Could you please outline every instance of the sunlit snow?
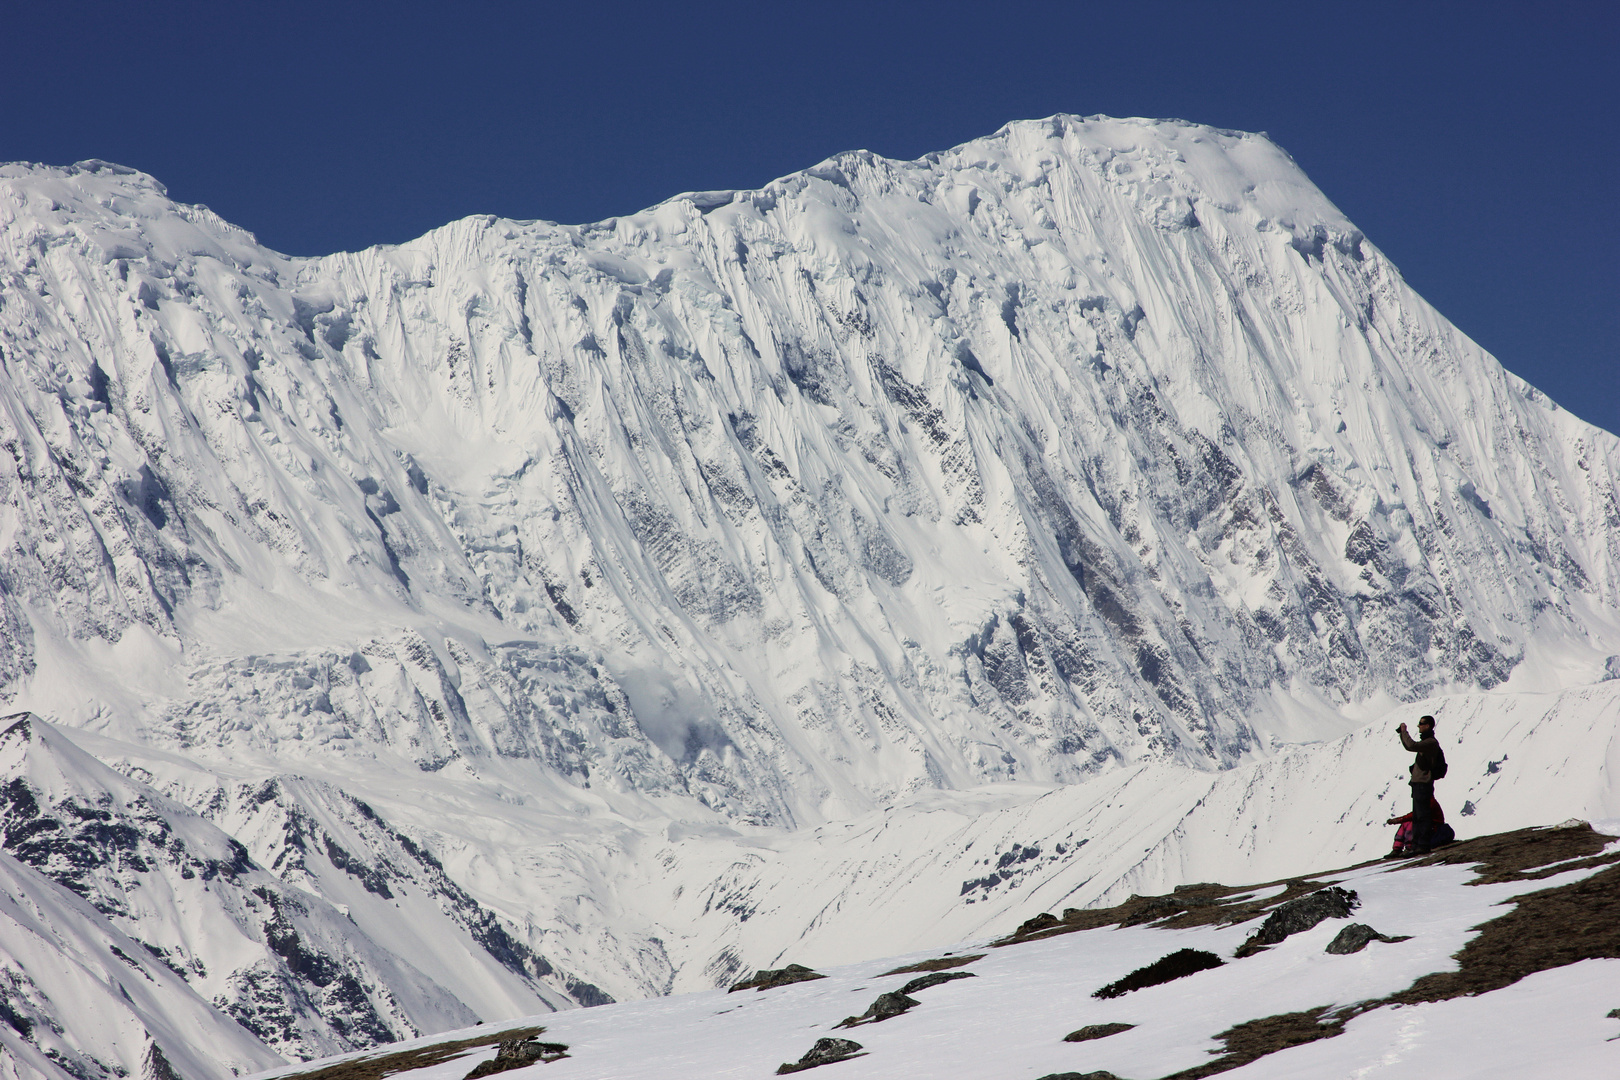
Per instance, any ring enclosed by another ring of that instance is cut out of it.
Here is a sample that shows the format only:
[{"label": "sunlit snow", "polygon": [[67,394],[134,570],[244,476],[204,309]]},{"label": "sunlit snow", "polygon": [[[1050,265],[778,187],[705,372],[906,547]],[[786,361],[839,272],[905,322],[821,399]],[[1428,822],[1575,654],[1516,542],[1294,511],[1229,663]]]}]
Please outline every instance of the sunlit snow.
[{"label": "sunlit snow", "polygon": [[[1620,685],[1620,444],[1514,377],[1411,291],[1394,268],[1268,138],[1180,122],[1059,117],[1027,122],[911,163],[850,152],[756,190],[695,193],[595,225],[465,218],[406,244],[304,260],[278,255],[203,207],[172,203],[156,179],[106,162],[0,168],[0,702],[35,719],[0,777],[63,821],[156,822],[197,851],[242,850],[241,889],[223,896],[179,875],[184,852],[93,875],[77,908],[30,863],[10,861],[5,947],[13,956],[85,955],[35,983],[58,1016],[124,933],[169,957],[157,1005],[107,1003],[120,1034],[64,1029],[72,1052],[135,1071],[151,1035],[229,1022],[284,976],[307,1004],[254,1020],[281,1054],[306,1057],[461,1022],[714,987],[777,962],[858,963],[998,933],[1034,911],[1107,902],[1196,880],[1262,880],[1380,855],[1406,790],[1392,723],[1432,711],[1453,767],[1439,794],[1460,834],[1620,814],[1613,782]],[[306,904],[299,956],[256,888]],[[1461,1030],[1496,1008],[1451,1001],[1429,1013]],[[610,1015],[691,1018],[691,1002],[644,1002]],[[1289,1053],[1333,1053],[1382,1021],[1363,1016],[1340,1038]],[[265,1065],[253,1040],[217,1060]],[[759,1044],[772,1068],[808,1048]],[[832,982],[774,992],[821,1002]],[[545,1021],[592,1030],[591,1012]]]}]

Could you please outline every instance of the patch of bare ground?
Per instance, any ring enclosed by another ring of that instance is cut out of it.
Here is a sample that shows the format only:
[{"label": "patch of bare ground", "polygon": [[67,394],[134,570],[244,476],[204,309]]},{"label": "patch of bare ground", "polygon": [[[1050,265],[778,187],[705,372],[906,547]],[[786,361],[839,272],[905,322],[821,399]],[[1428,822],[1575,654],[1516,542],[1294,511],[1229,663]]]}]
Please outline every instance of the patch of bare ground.
[{"label": "patch of bare ground", "polygon": [[379,1080],[395,1074],[438,1065],[471,1050],[510,1041],[531,1039],[544,1032],[545,1028],[532,1026],[492,1031],[463,1039],[344,1061],[303,1071],[282,1074],[276,1080]]},{"label": "patch of bare ground", "polygon": [[1515,905],[1504,914],[1478,927],[1480,932],[1454,957],[1459,963],[1458,971],[1429,974],[1417,980],[1410,988],[1382,1001],[1356,1007],[1356,1013],[1384,1004],[1412,1004],[1490,992],[1512,984],[1533,973],[1596,958],[1620,958],[1620,854],[1609,857],[1609,867],[1576,882],[1522,895],[1507,902]]},{"label": "patch of bare ground", "polygon": [[1215,1060],[1171,1075],[1162,1080],[1196,1080],[1240,1067],[1282,1049],[1337,1035],[1343,1032],[1344,1020],[1337,1018],[1323,1019],[1328,1007],[1321,1007],[1307,1011],[1276,1015],[1238,1024],[1216,1036],[1225,1043],[1225,1048]]},{"label": "patch of bare ground", "polygon": [[[1324,880],[1383,860],[1374,860],[1334,871],[1240,887],[1203,883],[1179,886],[1167,895],[1133,895],[1118,906],[1090,909],[1065,908],[1061,917],[1045,912],[1023,923],[1010,935],[992,942],[994,948],[1113,925],[1126,926],[1154,923],[1161,928],[1177,929],[1216,924],[1232,925],[1263,916],[1279,905],[1324,887]],[[1615,838],[1596,833],[1588,823],[1567,826],[1525,829],[1455,842],[1424,857],[1397,862],[1390,868],[1397,871],[1420,865],[1478,863],[1476,884],[1537,879],[1567,870],[1604,864],[1617,858],[1600,854]],[[1283,885],[1283,891],[1258,902],[1252,899],[1256,893]]]},{"label": "patch of bare ground", "polygon": [[1237,1025],[1216,1037],[1226,1041],[1226,1053],[1207,1064],[1173,1074],[1163,1080],[1192,1080],[1230,1070],[1282,1049],[1342,1033],[1345,1023],[1354,1017],[1384,1006],[1419,1004],[1481,994],[1506,987],[1531,974],[1595,958],[1620,958],[1620,854],[1604,857],[1616,864],[1577,882],[1515,897],[1512,910],[1477,927],[1480,932],[1455,956],[1459,970],[1424,975],[1405,990],[1381,999],[1359,1003],[1328,1015],[1326,1006],[1303,1012],[1269,1017]]},{"label": "patch of bare ground", "polygon": [[[1162,1079],[1195,1080],[1225,1072],[1289,1047],[1341,1034],[1348,1020],[1381,1007],[1435,1002],[1502,989],[1529,975],[1595,958],[1620,958],[1620,852],[1603,853],[1615,838],[1598,833],[1584,822],[1571,826],[1520,830],[1454,843],[1426,857],[1395,864],[1390,872],[1437,864],[1475,864],[1476,878],[1469,885],[1541,880],[1566,871],[1602,868],[1579,881],[1523,894],[1504,902],[1509,910],[1475,928],[1480,932],[1455,956],[1459,970],[1425,975],[1397,994],[1329,1011],[1331,1006],[1246,1021],[1217,1035],[1225,1047],[1214,1060]],[[1216,898],[1217,904],[1192,906],[1157,924],[1165,927],[1199,924],[1181,921],[1189,916],[1203,922],[1234,921],[1229,915],[1246,910],[1248,919],[1320,885],[1320,881],[1290,878],[1286,891],[1258,905],[1224,900],[1239,891],[1216,885],[1190,886],[1196,896]],[[1168,898],[1135,896],[1118,907],[1065,915],[1032,932],[1020,931],[996,944],[1011,944],[1079,929],[1128,923],[1129,917],[1169,908],[1149,902]]]},{"label": "patch of bare ground", "polygon": [[1602,855],[1602,850],[1616,839],[1596,832],[1587,822],[1573,825],[1524,829],[1456,842],[1418,859],[1400,864],[1399,870],[1418,865],[1480,863],[1474,885],[1543,878],[1572,869],[1600,865],[1620,860],[1620,854]]},{"label": "patch of bare ground", "polygon": [[[1210,883],[1179,886],[1168,895],[1133,895],[1118,906],[1090,909],[1065,908],[1061,917],[1045,912],[1023,923],[1010,935],[992,942],[994,948],[1113,925],[1126,926],[1154,923],[1163,928],[1175,929],[1214,924],[1234,924],[1258,917],[1280,904],[1320,888],[1322,883],[1306,878],[1294,878],[1252,887],[1236,888]],[[1284,891],[1261,902],[1252,899],[1256,892],[1278,885],[1285,886]]]},{"label": "patch of bare ground", "polygon": [[1091,1041],[1127,1031],[1132,1029],[1137,1025],[1115,1022],[1109,1023],[1085,1026],[1064,1036],[1064,1042],[1080,1042]]},{"label": "patch of bare ground", "polygon": [[958,956],[948,956],[923,961],[910,965],[900,967],[884,973],[877,977],[884,977],[900,974],[937,972],[963,966],[983,958],[986,954],[981,953]]}]

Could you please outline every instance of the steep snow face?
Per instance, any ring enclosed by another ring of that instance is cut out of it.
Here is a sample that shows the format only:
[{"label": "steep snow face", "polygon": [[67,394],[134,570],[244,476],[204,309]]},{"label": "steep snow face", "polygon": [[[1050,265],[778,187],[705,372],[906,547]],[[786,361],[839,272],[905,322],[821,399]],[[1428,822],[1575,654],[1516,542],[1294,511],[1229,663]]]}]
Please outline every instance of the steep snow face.
[{"label": "steep snow face", "polygon": [[[284,882],[334,902],[351,921],[484,1017],[515,1016],[533,1008],[536,1001],[545,1006],[603,1004],[613,999],[598,988],[551,964],[447,875],[440,861],[420,844],[382,820],[368,804],[325,783],[285,775],[260,782],[225,784],[209,776],[200,787],[182,787],[191,805],[244,844],[256,860]],[[157,779],[143,768],[130,769]]]},{"label": "steep snow face", "polygon": [[[1347,865],[1387,854],[1395,831],[1383,822],[1412,810],[1405,764],[1390,718],[1329,743],[1290,749],[1264,761],[1216,773],[1154,762],[1121,769],[1086,783],[1044,790],[1033,785],[999,785],[973,792],[923,793],[879,811],[811,831],[670,836],[643,859],[661,870],[649,906],[679,929],[666,936],[684,990],[726,983],[739,972],[805,958],[824,964],[853,962],[891,950],[946,946],[953,941],[1005,932],[1033,913],[1110,904],[1203,880],[1279,880],[1318,865]],[[1478,694],[1423,702],[1436,717],[1450,772],[1435,787],[1447,819],[1464,838],[1545,822],[1620,816],[1620,681],[1550,695]]]},{"label": "steep snow face", "polygon": [[1282,739],[1336,731],[1335,711],[1370,698],[1501,684],[1539,633],[1572,641],[1576,663],[1596,666],[1614,647],[1620,535],[1616,440],[1565,415],[1499,367],[1408,290],[1388,263],[1266,139],[1178,123],[1054,117],[908,164],[850,153],[756,191],[681,196],[641,214],[580,228],[474,217],[403,246],[306,261],[276,256],[201,208],[172,204],[150,178],[106,165],[4,168],[3,439],[4,692],[72,719],[150,741],[286,756],[346,751],[429,769],[503,756],[541,759],[562,775],[644,792],[688,794],[748,820],[790,822],[840,814],[907,791],[1015,779],[1069,782],[1114,762],[1159,759],[1222,767]]},{"label": "steep snow face", "polygon": [[283,1063],[281,1058],[230,1017],[222,1013],[136,941],[114,929],[89,902],[4,852],[0,854],[0,985],[0,1075],[55,1080],[110,1080],[114,1077],[157,1076],[150,1068],[155,1059],[167,1062],[180,1076],[221,1080]]},{"label": "steep snow face", "polygon": [[202,208],[171,203],[152,179],[102,163],[1,169],[0,416],[0,689],[19,703],[122,736],[214,753],[373,757],[403,769],[533,758],[572,782],[696,798],[746,821],[805,822],[859,810],[908,791],[1010,780],[1072,781],[1124,760],[1228,766],[1281,740],[1335,734],[1356,702],[1501,684],[1537,640],[1556,640],[1583,673],[1619,650],[1617,440],[1578,422],[1512,377],[1411,293],[1381,254],[1264,138],[1179,123],[1051,117],[909,163],[850,153],[756,191],[684,195],[643,213],[580,228],[472,217],[402,246],[305,261],[277,256]]},{"label": "steep snow face", "polygon": [[[554,1007],[703,987],[804,950],[843,960],[963,939],[1029,906],[1060,908],[1198,879],[1278,875],[1361,854],[1402,789],[1385,724],[1322,746],[1276,752],[1419,699],[1467,742],[1449,787],[1496,829],[1575,814],[1613,816],[1615,682],[1541,700],[1500,691],[1573,687],[1620,668],[1620,447],[1508,375],[1408,290],[1388,263],[1266,139],[1177,123],[1053,117],[908,164],[849,153],[753,192],[696,193],[593,227],[469,218],[399,247],[307,260],[278,256],[203,208],[172,203],[152,178],[99,162],[0,171],[0,698],[61,720],[112,772],[33,719],[0,744],[4,946],[32,972],[29,1058],[134,1072],[153,1046],[210,1046],[222,1012],[255,1031],[218,1042],[233,1065],[317,1053]],[[123,1005],[108,956],[162,985]],[[99,980],[96,1012],[68,1017],[79,978]]]}]

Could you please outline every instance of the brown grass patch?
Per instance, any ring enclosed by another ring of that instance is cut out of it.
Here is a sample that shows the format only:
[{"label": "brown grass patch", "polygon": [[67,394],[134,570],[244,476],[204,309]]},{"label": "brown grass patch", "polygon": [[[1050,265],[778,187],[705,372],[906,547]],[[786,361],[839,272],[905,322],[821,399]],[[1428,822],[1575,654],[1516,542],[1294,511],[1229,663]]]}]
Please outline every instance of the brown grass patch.
[{"label": "brown grass patch", "polygon": [[883,977],[900,974],[937,972],[963,966],[983,958],[987,954],[971,954],[957,957],[944,957],[927,960],[914,964],[900,967],[884,973],[878,977]]},{"label": "brown grass patch", "polygon": [[1196,1080],[1240,1067],[1282,1049],[1342,1034],[1344,1018],[1331,1017],[1324,1021],[1325,1006],[1307,1011],[1271,1016],[1236,1025],[1215,1037],[1225,1041],[1225,1050],[1214,1061],[1172,1074],[1163,1080]]},{"label": "brown grass patch", "polygon": [[[1214,1061],[1172,1074],[1163,1080],[1196,1080],[1237,1068],[1282,1049],[1341,1034],[1349,1019],[1380,1007],[1438,1001],[1502,989],[1529,975],[1593,958],[1620,958],[1620,853],[1602,854],[1614,838],[1598,833],[1584,822],[1576,826],[1526,829],[1456,842],[1422,858],[1393,864],[1389,872],[1436,864],[1476,864],[1473,885],[1538,880],[1571,870],[1604,868],[1578,882],[1528,893],[1504,902],[1509,910],[1475,928],[1480,932],[1455,956],[1459,970],[1425,975],[1402,992],[1328,1013],[1328,1006],[1244,1022],[1216,1036],[1226,1047]],[[1031,920],[995,946],[1015,944],[1085,929],[1150,922],[1165,928],[1241,922],[1264,914],[1283,903],[1325,886],[1319,878],[1335,878],[1344,871],[1330,872],[1239,889],[1213,884],[1186,885],[1163,897],[1134,896],[1115,907],[1082,911],[1067,908],[1062,917]],[[1262,902],[1247,901],[1247,895],[1280,884],[1286,886],[1283,892]]]},{"label": "brown grass patch", "polygon": [[[1229,925],[1260,917],[1283,903],[1324,887],[1321,880],[1383,861],[1373,860],[1342,869],[1243,887],[1230,887],[1214,883],[1184,885],[1163,896],[1133,896],[1113,908],[1064,909],[1061,918],[1043,912],[991,946],[998,947],[1112,925],[1125,926],[1153,923],[1162,928],[1178,929],[1215,924]],[[1584,821],[1577,826],[1524,829],[1451,843],[1428,856],[1393,864],[1392,872],[1420,865],[1478,863],[1477,879],[1469,884],[1496,883],[1513,880],[1533,880],[1571,869],[1605,864],[1613,859],[1599,854],[1614,838],[1597,833]],[[1284,891],[1263,901],[1248,900],[1254,893],[1282,884]]]},{"label": "brown grass patch", "polygon": [[1417,860],[1400,864],[1400,870],[1415,865],[1481,863],[1474,885],[1519,880],[1533,880],[1583,866],[1599,865],[1612,861],[1612,857],[1599,857],[1602,849],[1615,839],[1598,833],[1583,821],[1578,826],[1522,829],[1453,843]]},{"label": "brown grass patch", "polygon": [[1068,1042],[1077,1042],[1092,1041],[1133,1029],[1137,1025],[1116,1022],[1093,1025],[1089,1025],[1065,1035],[1063,1041]]},{"label": "brown grass patch", "polygon": [[[1129,926],[1151,923],[1163,928],[1177,929],[1216,924],[1235,924],[1264,915],[1273,907],[1321,888],[1321,883],[1308,878],[1292,878],[1286,880],[1239,888],[1210,883],[1180,886],[1171,893],[1161,896],[1134,895],[1122,903],[1109,908],[1083,909],[1067,908],[1060,918],[1043,913],[1020,926],[1013,934],[991,943],[993,948],[1113,925]],[[1249,899],[1257,892],[1277,885],[1285,886],[1284,891],[1263,901]]]},{"label": "brown grass patch", "polygon": [[391,1075],[441,1064],[468,1051],[510,1040],[532,1038],[544,1032],[545,1028],[532,1026],[500,1030],[448,1042],[350,1060],[298,1072],[281,1074],[276,1080],[380,1080]]},{"label": "brown grass patch", "polygon": [[[1455,956],[1460,970],[1423,976],[1405,991],[1373,1004],[1414,1004],[1488,992],[1510,985],[1531,974],[1593,958],[1620,958],[1620,865],[1611,865],[1606,870],[1570,884],[1526,894],[1509,901],[1513,909],[1479,927],[1480,932]],[[1620,855],[1608,857],[1611,862],[1620,862]]]}]

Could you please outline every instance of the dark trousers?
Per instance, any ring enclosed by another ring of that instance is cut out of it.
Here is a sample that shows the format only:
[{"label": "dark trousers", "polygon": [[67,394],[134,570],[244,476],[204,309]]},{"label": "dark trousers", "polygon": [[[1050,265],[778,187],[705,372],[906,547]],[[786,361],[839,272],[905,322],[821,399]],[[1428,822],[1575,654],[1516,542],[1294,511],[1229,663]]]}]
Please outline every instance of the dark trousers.
[{"label": "dark trousers", "polygon": [[1433,783],[1422,783],[1412,782],[1410,786],[1412,791],[1413,806],[1412,827],[1412,845],[1420,849],[1427,850],[1433,828],[1432,815]]}]

